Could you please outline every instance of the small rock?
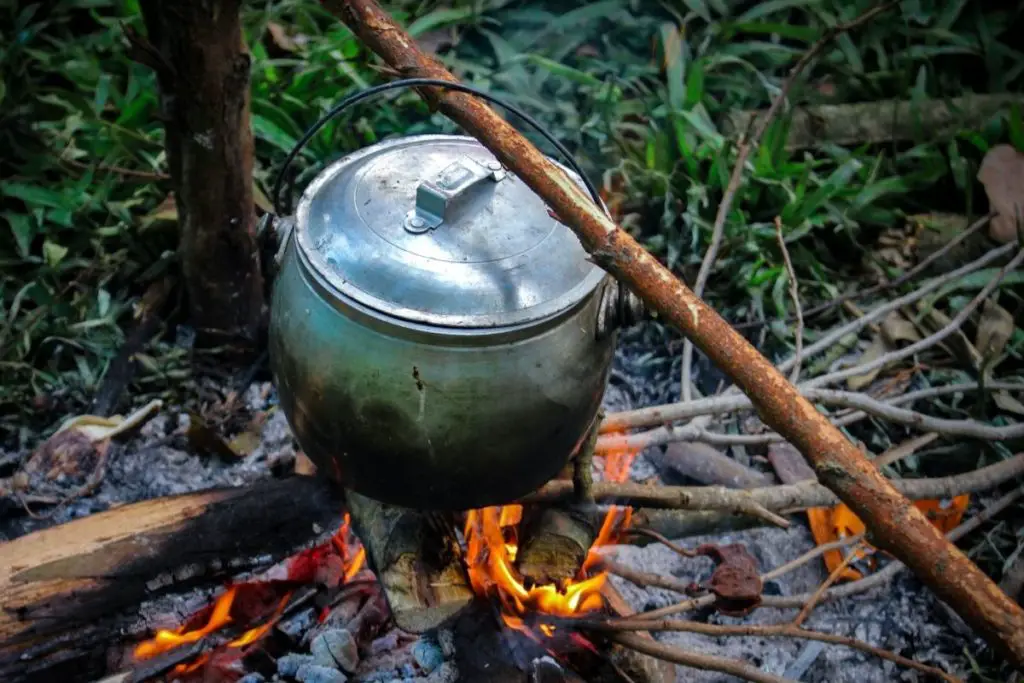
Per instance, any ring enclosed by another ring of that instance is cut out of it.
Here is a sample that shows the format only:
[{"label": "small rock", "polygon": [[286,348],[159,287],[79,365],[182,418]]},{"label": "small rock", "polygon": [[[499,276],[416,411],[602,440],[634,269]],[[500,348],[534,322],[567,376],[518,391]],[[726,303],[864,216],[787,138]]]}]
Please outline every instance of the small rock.
[{"label": "small rock", "polygon": [[345,629],[328,629],[316,636],[311,643],[310,650],[318,665],[340,669],[348,673],[354,673],[359,663],[359,656],[356,643],[350,632]]},{"label": "small rock", "polygon": [[261,674],[254,672],[246,675],[237,681],[237,683],[265,683],[265,678]]},{"label": "small rock", "polygon": [[451,659],[455,654],[454,632],[450,629],[442,629],[438,631],[437,638],[442,651],[446,659]]},{"label": "small rock", "polygon": [[458,670],[454,662],[445,662],[429,675],[426,680],[430,683],[457,683],[459,676]]},{"label": "small rock", "polygon": [[302,683],[346,683],[347,677],[341,672],[334,668],[321,666],[314,664],[305,664],[298,669],[295,675],[296,680]]},{"label": "small rock", "polygon": [[283,676],[294,677],[302,666],[316,663],[314,657],[309,655],[291,654],[280,657],[277,661],[277,669],[279,674]]},{"label": "small rock", "polygon": [[426,639],[421,639],[412,647],[412,654],[413,658],[422,671],[428,674],[440,666],[444,661],[444,654],[440,647],[436,644]]}]

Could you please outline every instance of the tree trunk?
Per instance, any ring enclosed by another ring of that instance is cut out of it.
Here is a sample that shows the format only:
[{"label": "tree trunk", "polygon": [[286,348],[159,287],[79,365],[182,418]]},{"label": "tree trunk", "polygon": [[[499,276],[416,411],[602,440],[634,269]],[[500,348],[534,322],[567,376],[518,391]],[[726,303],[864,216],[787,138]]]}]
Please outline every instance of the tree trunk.
[{"label": "tree trunk", "polygon": [[251,60],[242,35],[239,0],[142,0],[141,7],[153,53],[147,62],[156,67],[160,88],[161,115],[165,124],[168,161],[180,226],[180,254],[191,317],[200,344],[234,343],[251,348],[259,335],[263,316],[262,280],[256,236],[252,181],[253,139],[250,124],[249,72]]}]

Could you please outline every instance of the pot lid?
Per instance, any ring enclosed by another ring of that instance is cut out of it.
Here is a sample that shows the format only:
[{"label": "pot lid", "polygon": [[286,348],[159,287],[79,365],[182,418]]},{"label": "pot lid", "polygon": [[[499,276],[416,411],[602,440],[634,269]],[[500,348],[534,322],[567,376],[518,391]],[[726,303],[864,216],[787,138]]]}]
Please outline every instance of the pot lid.
[{"label": "pot lid", "polygon": [[[296,238],[304,259],[330,288],[376,310],[410,321],[450,327],[490,327],[520,324],[541,319],[575,305],[598,285],[606,273],[587,259],[587,253],[572,230],[553,218],[542,199],[514,174],[504,171],[492,153],[471,137],[444,135],[408,136],[376,144],[333,163],[312,182],[303,195],[296,213]],[[583,188],[582,180],[560,165]]]}]

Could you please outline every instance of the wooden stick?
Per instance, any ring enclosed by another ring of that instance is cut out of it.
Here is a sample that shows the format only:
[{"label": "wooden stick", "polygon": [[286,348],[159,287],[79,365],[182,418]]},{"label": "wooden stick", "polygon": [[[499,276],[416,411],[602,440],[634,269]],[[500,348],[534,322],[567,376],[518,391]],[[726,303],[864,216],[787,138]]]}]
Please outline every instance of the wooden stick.
[{"label": "wooden stick", "polygon": [[[635,483],[618,483],[598,482],[593,485],[594,500],[633,505],[699,511],[719,510],[763,517],[752,510],[767,510],[773,513],[836,505],[840,499],[826,487],[813,481],[804,482],[742,490],[713,486],[653,486]],[[1024,473],[1024,453],[1019,453],[1011,458],[967,473],[948,477],[892,480],[891,484],[909,498],[914,500],[949,497],[991,489]],[[552,481],[521,500],[524,504],[552,503],[571,499],[573,492],[570,482]]]}]

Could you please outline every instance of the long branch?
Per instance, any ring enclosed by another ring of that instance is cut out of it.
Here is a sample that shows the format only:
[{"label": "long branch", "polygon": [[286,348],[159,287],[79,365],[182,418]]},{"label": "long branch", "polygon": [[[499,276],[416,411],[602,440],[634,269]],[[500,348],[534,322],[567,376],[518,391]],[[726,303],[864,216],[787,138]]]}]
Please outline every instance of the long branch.
[{"label": "long branch", "polygon": [[[975,420],[950,420],[931,417],[915,411],[897,409],[899,405],[944,395],[981,390],[980,383],[974,382],[928,388],[882,400],[856,392],[798,387],[805,398],[818,404],[856,409],[862,413],[946,434],[973,435],[983,439],[1011,438],[1017,426],[1011,424],[1008,437],[1000,436],[1007,432],[1005,427],[994,427]],[[754,406],[747,396],[720,396],[691,402],[668,404],[610,414],[601,425],[601,432],[619,432],[629,428],[663,424],[699,416],[748,410]],[[699,441],[706,436],[732,438],[755,435],[714,435],[691,425],[676,427],[666,426],[657,429],[628,435],[615,434],[601,437],[596,448],[600,451],[628,448],[645,448],[657,444],[690,439]],[[986,383],[986,391],[1024,391],[1024,382],[997,382]]]},{"label": "long branch", "polygon": [[[633,483],[597,482],[593,484],[593,498],[599,502],[614,502],[618,504],[686,510],[721,510],[753,515],[752,510],[789,511],[836,505],[840,500],[830,489],[814,481],[800,483],[741,490],[715,486],[655,486]],[[966,473],[947,477],[893,480],[888,482],[903,495],[913,500],[954,497],[965,493],[974,493],[993,488],[1024,473],[1024,452],[1007,459]],[[573,495],[572,482],[554,480],[519,501],[524,504],[550,504],[570,500]]]},{"label": "long branch", "polygon": [[[912,505],[828,419],[814,408],[765,357],[613,220],[575,182],[483,101],[465,93],[425,86],[417,91],[436,109],[461,126],[537,194],[577,236],[596,264],[636,293],[655,312],[689,339],[746,394],[752,397],[764,422],[791,442],[815,468],[820,480],[839,496],[867,525],[874,543],[903,561],[968,623],[1017,666],[1024,667],[1024,610],[1009,598],[965,554],[949,542],[919,509]],[[349,26],[356,36],[401,75],[458,81],[445,67],[419,49],[412,37],[372,0],[322,0],[323,4]]]}]

